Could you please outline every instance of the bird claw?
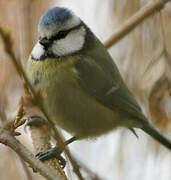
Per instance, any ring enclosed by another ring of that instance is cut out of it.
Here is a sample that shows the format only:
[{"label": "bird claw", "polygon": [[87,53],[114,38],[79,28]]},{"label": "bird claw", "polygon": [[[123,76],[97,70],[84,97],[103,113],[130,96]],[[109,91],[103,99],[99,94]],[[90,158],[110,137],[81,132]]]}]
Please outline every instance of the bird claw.
[{"label": "bird claw", "polygon": [[52,158],[56,158],[63,169],[65,167],[66,163],[65,159],[61,156],[62,151],[61,150],[61,149],[56,147],[45,151],[39,152],[36,156],[39,160],[44,161]]},{"label": "bird claw", "polygon": [[44,125],[47,125],[47,121],[43,118],[40,116],[35,115],[33,116],[28,117],[29,120],[27,121],[24,127],[24,131],[26,131],[26,129],[29,125],[29,127],[33,126],[36,127],[40,127]]},{"label": "bird claw", "polygon": [[34,126],[39,127],[43,125],[46,125],[47,123],[47,121],[45,119],[40,116],[34,115],[35,116],[30,116],[29,119],[30,119],[26,124],[26,126]]}]

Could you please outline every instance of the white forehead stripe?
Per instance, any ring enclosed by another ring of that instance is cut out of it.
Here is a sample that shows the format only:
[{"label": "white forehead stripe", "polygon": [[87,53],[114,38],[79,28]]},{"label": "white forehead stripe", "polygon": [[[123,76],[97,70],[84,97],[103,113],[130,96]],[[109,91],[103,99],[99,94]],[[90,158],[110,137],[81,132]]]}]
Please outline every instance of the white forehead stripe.
[{"label": "white forehead stripe", "polygon": [[40,58],[45,52],[45,51],[42,45],[38,42],[37,42],[32,51],[31,54],[35,59],[40,59]]},{"label": "white forehead stripe", "polygon": [[82,48],[84,44],[86,32],[85,28],[82,26],[81,28],[71,31],[65,38],[60,40],[54,41],[53,46],[52,44],[51,50],[55,55],[60,56],[61,56],[76,52],[82,49]]}]

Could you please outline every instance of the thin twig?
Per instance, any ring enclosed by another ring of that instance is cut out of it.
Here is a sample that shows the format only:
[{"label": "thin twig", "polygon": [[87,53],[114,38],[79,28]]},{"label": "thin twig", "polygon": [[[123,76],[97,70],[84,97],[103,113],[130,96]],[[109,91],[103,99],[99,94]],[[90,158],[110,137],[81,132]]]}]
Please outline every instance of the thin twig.
[{"label": "thin twig", "polygon": [[[90,179],[95,180],[101,180],[103,179],[96,174],[97,173],[92,172],[92,170],[88,168],[85,164],[76,159],[75,157],[71,156],[70,151],[69,154],[70,156],[67,155],[72,165],[73,169],[73,170],[79,179],[80,180],[84,180],[84,179],[80,171],[80,169],[82,169],[86,172],[88,173]],[[68,150],[67,148],[66,150]]]},{"label": "thin twig", "polygon": [[134,15],[127,20],[126,21],[124,24],[119,27],[116,31],[109,39],[104,42],[104,44],[106,48],[110,48],[112,45],[120,40],[131,31],[140,23],[146,18],[153,14],[154,13],[162,9],[166,3],[170,1],[171,0],[153,0],[143,7]]},{"label": "thin twig", "polygon": [[0,143],[1,143],[8,146],[18,154],[35,170],[39,172],[40,172],[40,174],[49,180],[64,180],[64,178],[60,176],[61,175],[57,173],[59,172],[54,170],[55,169],[50,168],[46,165],[36,158],[35,158],[33,154],[28,151],[21,143],[6,130],[1,127],[0,128]]},{"label": "thin twig", "polygon": [[33,178],[31,172],[29,170],[28,166],[27,166],[25,161],[19,156],[18,156],[24,170],[25,174],[27,178],[27,180],[33,180]]}]

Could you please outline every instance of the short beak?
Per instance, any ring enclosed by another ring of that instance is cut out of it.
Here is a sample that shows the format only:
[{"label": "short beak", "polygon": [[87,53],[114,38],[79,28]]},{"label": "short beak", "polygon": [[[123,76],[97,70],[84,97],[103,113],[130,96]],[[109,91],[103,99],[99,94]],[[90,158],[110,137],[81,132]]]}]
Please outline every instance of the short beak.
[{"label": "short beak", "polygon": [[49,41],[46,37],[42,38],[40,36],[39,41],[39,43],[44,46],[47,46],[49,43]]}]

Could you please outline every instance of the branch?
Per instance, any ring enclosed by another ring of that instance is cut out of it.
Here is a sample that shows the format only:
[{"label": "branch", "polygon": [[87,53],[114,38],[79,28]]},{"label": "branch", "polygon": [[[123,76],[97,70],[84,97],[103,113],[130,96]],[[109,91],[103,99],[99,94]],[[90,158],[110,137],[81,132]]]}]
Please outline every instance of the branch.
[{"label": "branch", "polygon": [[114,44],[120,40],[131,31],[146,18],[153,14],[154,13],[162,9],[166,3],[170,1],[171,0],[153,0],[153,1],[149,3],[142,8],[134,15],[127,20],[126,21],[124,24],[119,27],[116,31],[109,39],[104,42],[104,46],[107,48],[109,48]]},{"label": "branch", "polygon": [[35,170],[39,172],[40,172],[40,174],[49,180],[67,180],[64,178],[59,174],[58,175],[58,171],[53,170],[55,169],[50,168],[46,165],[36,158],[35,159],[34,155],[29,152],[21,143],[6,130],[1,127],[0,128],[0,143],[1,143],[8,146],[14,150],[20,156]]},{"label": "branch", "polygon": [[19,156],[18,156],[20,161],[25,173],[27,180],[34,180],[30,171],[29,172],[29,168],[26,163],[23,159],[24,158],[22,158]]},{"label": "branch", "polygon": [[[35,152],[35,154],[39,153],[39,152],[47,150],[51,148],[50,140],[51,136],[50,129],[48,125],[49,124],[44,124],[40,125],[37,126],[35,125],[30,125],[30,129],[29,127],[31,133],[31,137]],[[66,180],[67,178],[63,170],[63,169],[60,168],[60,165],[57,159],[55,158],[51,158],[49,159],[44,161],[44,163],[56,170],[60,173],[63,178],[64,176]],[[34,119],[34,121],[39,121],[41,117],[37,116],[35,116]]]}]

